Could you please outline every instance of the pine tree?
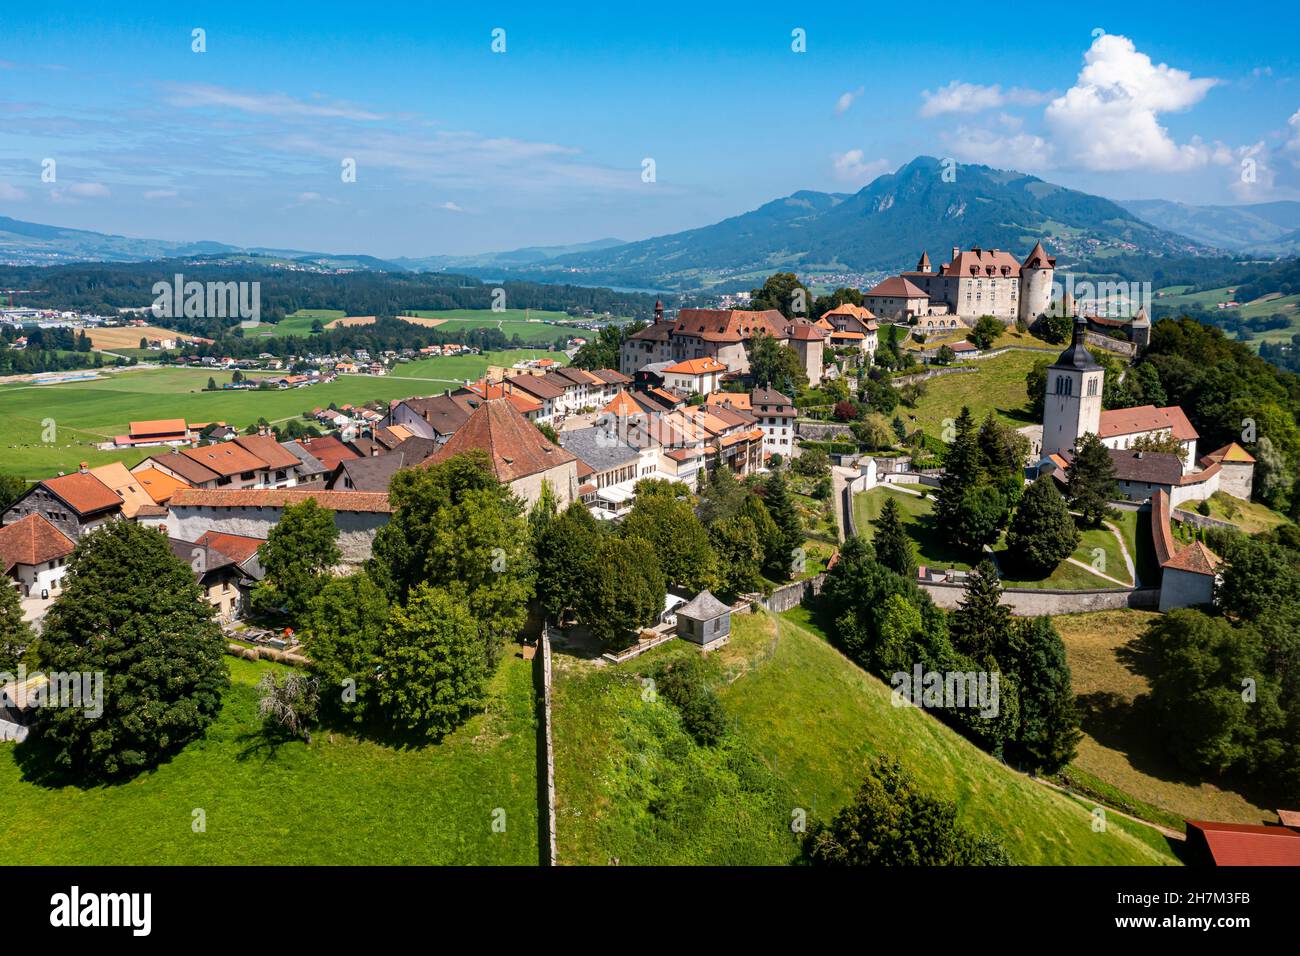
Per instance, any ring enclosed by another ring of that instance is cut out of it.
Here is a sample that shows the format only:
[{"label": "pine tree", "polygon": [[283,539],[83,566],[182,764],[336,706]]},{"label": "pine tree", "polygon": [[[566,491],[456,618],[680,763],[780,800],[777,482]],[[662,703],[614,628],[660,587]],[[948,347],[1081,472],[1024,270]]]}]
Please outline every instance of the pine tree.
[{"label": "pine tree", "polygon": [[1114,464],[1106,448],[1096,434],[1087,433],[1077,443],[1074,455],[1067,468],[1067,485],[1070,503],[1073,509],[1081,513],[1085,525],[1096,528],[1111,512],[1108,501],[1118,496],[1119,490],[1115,480]]},{"label": "pine tree", "polygon": [[963,498],[967,490],[979,482],[982,476],[981,458],[976,425],[968,407],[963,407],[955,423],[955,436],[944,452],[944,470],[937,495],[936,511],[942,524],[948,526],[955,522],[961,510]]},{"label": "pine tree", "polygon": [[1051,476],[1044,475],[1031,485],[1022,498],[1006,536],[1007,553],[1032,574],[1041,575],[1049,573],[1078,547],[1080,535],[1066,502],[1057,490]]},{"label": "pine tree", "polygon": [[789,493],[784,475],[779,471],[770,476],[765,484],[764,504],[779,532],[775,549],[766,555],[766,571],[770,575],[782,578],[790,577],[795,561],[797,550],[802,547],[804,540],[802,520]]},{"label": "pine tree", "polygon": [[39,644],[43,667],[49,671],[86,672],[103,675],[103,713],[93,717],[81,708],[51,708],[37,726],[37,733],[53,749],[56,765],[100,779],[128,774],[152,765],[200,735],[217,714],[229,679],[224,657],[225,639],[189,565],[172,555],[166,537],[149,527],[116,520],[81,538],[64,579],[64,588],[45,619]]},{"label": "pine tree", "polygon": [[875,524],[873,543],[877,559],[880,563],[901,575],[910,578],[915,572],[914,548],[902,522],[900,509],[893,495],[886,497],[881,513]]},{"label": "pine tree", "polygon": [[995,670],[1010,637],[1011,621],[1010,608],[1000,604],[1002,590],[996,569],[990,560],[985,559],[967,577],[964,595],[957,610],[950,616],[950,634],[954,648],[988,670]]},{"label": "pine tree", "polygon": [[1014,671],[1019,692],[1019,720],[1010,752],[1013,759],[1031,772],[1053,774],[1074,759],[1080,737],[1078,712],[1064,645],[1050,618],[1043,616],[1022,621],[1014,630],[1010,660],[1003,664]]}]

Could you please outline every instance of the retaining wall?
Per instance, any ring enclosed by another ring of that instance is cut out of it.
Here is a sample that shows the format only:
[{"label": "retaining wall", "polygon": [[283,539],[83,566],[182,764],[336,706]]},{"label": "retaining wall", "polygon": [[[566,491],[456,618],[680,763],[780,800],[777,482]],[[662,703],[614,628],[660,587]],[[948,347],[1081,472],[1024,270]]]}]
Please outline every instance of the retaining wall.
[{"label": "retaining wall", "polygon": [[[1082,590],[1040,589],[1008,589],[1003,590],[1001,604],[1008,606],[1015,616],[1036,616],[1131,608],[1154,610],[1159,607],[1160,588],[1121,588]],[[938,606],[948,610],[957,608],[964,593],[964,584],[917,581],[918,585],[927,592]]]}]

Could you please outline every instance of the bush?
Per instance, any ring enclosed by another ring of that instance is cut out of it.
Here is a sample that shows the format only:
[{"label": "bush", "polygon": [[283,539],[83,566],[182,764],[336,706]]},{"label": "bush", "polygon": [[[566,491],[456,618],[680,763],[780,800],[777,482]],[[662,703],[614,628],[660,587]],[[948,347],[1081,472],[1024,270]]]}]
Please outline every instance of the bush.
[{"label": "bush", "polygon": [[693,654],[660,665],[654,675],[657,690],[676,707],[680,714],[683,726],[695,741],[702,745],[715,745],[725,737],[728,730],[728,721],[720,701],[708,681],[707,668],[703,658]]}]

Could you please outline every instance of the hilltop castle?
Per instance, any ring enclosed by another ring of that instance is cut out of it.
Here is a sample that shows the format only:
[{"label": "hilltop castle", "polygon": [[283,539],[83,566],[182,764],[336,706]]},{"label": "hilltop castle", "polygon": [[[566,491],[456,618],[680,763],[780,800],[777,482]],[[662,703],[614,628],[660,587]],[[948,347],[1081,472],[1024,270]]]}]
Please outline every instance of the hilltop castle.
[{"label": "hilltop castle", "polygon": [[972,325],[980,316],[991,315],[1009,324],[1021,321],[1030,325],[1048,311],[1051,303],[1056,261],[1038,241],[1022,263],[1007,251],[976,248],[964,251],[953,246],[951,260],[934,271],[927,253],[923,252],[916,269],[888,278],[864,294],[863,305],[882,318],[911,322],[921,329],[941,329]]}]

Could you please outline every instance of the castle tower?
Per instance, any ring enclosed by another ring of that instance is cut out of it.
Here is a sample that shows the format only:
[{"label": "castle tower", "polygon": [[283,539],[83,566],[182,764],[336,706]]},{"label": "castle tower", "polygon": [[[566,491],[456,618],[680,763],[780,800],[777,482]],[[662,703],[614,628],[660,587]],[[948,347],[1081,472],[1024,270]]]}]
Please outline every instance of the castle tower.
[{"label": "castle tower", "polygon": [[1042,456],[1072,451],[1077,439],[1088,433],[1098,433],[1102,402],[1104,371],[1085,346],[1087,325],[1085,317],[1077,316],[1074,321],[1072,344],[1047,368],[1043,423]]},{"label": "castle tower", "polygon": [[1055,264],[1055,258],[1048,256],[1039,240],[1021,265],[1019,284],[1018,320],[1022,321],[1027,325],[1031,325],[1050,308]]},{"label": "castle tower", "polygon": [[915,270],[921,273],[932,273],[932,266],[928,256],[928,252],[924,250]]},{"label": "castle tower", "polygon": [[1151,328],[1151,323],[1145,308],[1141,308],[1131,321],[1129,327],[1130,340],[1140,349],[1146,348],[1150,344]]},{"label": "castle tower", "polygon": [[662,322],[664,318],[664,308],[661,300],[657,299],[654,305],[654,321],[657,323]]}]

